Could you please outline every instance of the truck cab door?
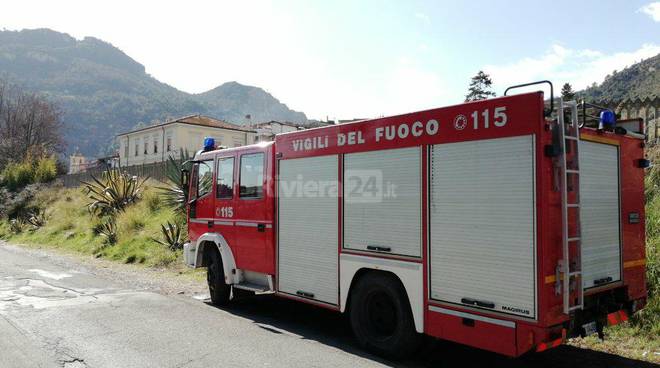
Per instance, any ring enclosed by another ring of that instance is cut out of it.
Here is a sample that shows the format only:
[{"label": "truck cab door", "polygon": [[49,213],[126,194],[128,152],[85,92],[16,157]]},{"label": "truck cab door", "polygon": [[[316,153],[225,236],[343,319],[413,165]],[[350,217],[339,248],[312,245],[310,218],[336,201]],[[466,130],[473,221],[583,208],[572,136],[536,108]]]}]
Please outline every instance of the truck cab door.
[{"label": "truck cab door", "polygon": [[268,203],[273,200],[266,190],[267,178],[268,149],[256,147],[253,149],[245,151],[238,155],[237,196],[234,212],[234,222],[238,247],[234,252],[238,268],[263,273],[274,274],[275,265],[274,260],[274,248],[271,240],[273,235],[272,208]]},{"label": "truck cab door", "polygon": [[189,211],[189,230],[191,238],[195,239],[201,235],[209,231],[213,226],[214,200],[213,190],[214,184],[213,159],[196,162],[193,166],[191,178],[190,195],[190,199],[188,203]]},{"label": "truck cab door", "polygon": [[233,220],[235,216],[234,212],[236,205],[237,194],[235,188],[236,159],[235,154],[222,153],[216,157],[216,179],[215,194],[214,231],[220,234],[227,242],[232,250],[237,249],[236,235],[236,231]]}]

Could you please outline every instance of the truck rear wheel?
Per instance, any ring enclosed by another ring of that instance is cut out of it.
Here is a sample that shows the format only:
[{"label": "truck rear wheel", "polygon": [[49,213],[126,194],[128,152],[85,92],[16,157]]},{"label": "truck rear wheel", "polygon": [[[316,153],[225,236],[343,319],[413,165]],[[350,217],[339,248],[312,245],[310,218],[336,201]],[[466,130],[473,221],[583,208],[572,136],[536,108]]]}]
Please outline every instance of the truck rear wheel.
[{"label": "truck rear wheel", "polygon": [[366,349],[379,355],[394,359],[400,359],[414,352],[419,345],[421,335],[416,332],[413,318],[406,293],[401,284],[396,278],[385,274],[377,273],[370,273],[359,279],[351,296],[350,311],[350,318],[352,329],[359,343]]},{"label": "truck rear wheel", "polygon": [[219,306],[225,305],[229,302],[231,289],[231,286],[225,283],[225,275],[221,257],[219,253],[216,249],[212,249],[208,254],[209,260],[207,271],[207,280],[212,304]]}]

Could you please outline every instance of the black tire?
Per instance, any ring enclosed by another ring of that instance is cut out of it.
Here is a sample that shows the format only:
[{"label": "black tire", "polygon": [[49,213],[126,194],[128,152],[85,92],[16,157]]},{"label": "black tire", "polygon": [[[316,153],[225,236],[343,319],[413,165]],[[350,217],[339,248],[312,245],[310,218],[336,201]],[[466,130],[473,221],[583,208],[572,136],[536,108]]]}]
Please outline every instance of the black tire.
[{"label": "black tire", "polygon": [[392,276],[381,273],[368,273],[358,280],[351,295],[350,308],[350,320],[352,329],[359,343],[367,350],[390,359],[401,359],[413,353],[419,346],[422,336],[416,332],[413,317],[406,293],[399,280]]},{"label": "black tire", "polygon": [[220,254],[216,249],[211,249],[208,254],[209,260],[207,271],[207,281],[212,303],[217,306],[222,306],[227,304],[230,299],[231,286],[225,283],[225,275]]}]

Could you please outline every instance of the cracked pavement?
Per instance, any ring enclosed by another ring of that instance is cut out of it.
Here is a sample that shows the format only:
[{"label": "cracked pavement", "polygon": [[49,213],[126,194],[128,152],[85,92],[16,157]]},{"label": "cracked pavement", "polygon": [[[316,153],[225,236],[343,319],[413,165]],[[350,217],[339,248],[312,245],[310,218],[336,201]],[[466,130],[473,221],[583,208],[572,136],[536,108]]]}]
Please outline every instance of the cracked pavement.
[{"label": "cracked pavement", "polygon": [[327,366],[331,361],[333,367],[382,366],[379,362],[268,325],[212,306],[188,295],[164,295],[139,283],[134,284],[96,273],[89,265],[78,265],[74,262],[53,262],[53,256],[43,256],[28,250],[0,242],[0,367],[67,367],[246,367],[250,366],[291,367]]}]

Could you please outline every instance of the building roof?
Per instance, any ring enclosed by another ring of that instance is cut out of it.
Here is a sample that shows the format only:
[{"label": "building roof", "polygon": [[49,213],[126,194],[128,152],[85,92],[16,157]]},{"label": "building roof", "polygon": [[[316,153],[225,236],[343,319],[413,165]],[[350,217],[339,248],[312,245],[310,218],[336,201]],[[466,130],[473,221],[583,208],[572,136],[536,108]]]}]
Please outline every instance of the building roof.
[{"label": "building roof", "polygon": [[256,132],[253,130],[221,120],[198,114],[192,115],[182,117],[162,123],[149,126],[131,131],[118,134],[120,136],[155,128],[177,123],[216,128],[247,132]]},{"label": "building roof", "polygon": [[367,118],[354,118],[350,119],[340,119],[335,121],[339,124],[343,124],[355,122],[361,121],[368,120]]},{"label": "building roof", "polygon": [[280,125],[293,127],[297,128],[304,127],[304,125],[302,124],[295,123],[286,121],[284,122],[272,120],[271,121],[258,123],[252,125],[252,127],[256,127],[259,128],[273,124],[278,124]]}]

